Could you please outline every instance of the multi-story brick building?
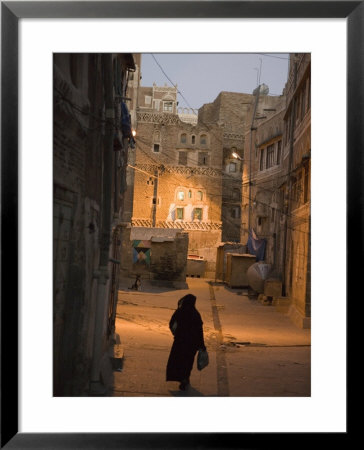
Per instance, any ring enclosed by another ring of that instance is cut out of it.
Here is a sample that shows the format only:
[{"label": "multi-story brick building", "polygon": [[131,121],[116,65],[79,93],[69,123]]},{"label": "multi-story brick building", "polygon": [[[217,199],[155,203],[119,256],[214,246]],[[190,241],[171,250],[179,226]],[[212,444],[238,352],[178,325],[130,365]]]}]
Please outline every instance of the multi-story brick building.
[{"label": "multi-story brick building", "polygon": [[208,126],[199,122],[195,124],[182,121],[177,112],[177,87],[152,87],[139,90],[139,108],[137,114],[137,146],[132,169],[134,173],[132,226],[140,227],[172,228],[187,231],[189,235],[189,252],[201,254],[208,262],[207,271],[213,272],[214,250],[221,239],[221,171],[222,167],[221,152],[222,128],[217,125]]},{"label": "multi-story brick building", "polygon": [[119,223],[121,216],[123,182],[130,137],[130,126],[125,106],[128,75],[136,69],[132,54],[54,54],[54,136],[53,158],[54,192],[53,223],[54,227],[54,375],[54,396],[83,396],[101,386],[100,379],[101,361],[114,330],[115,302],[117,295],[117,282],[120,253]]},{"label": "multi-story brick building", "polygon": [[[300,327],[310,327],[310,157],[311,151],[310,126],[310,54],[291,54],[290,59],[289,77],[284,91],[284,95],[264,105],[264,96],[259,96],[259,102],[263,102],[257,110],[245,140],[246,163],[244,167],[243,186],[243,228],[247,231],[254,230],[258,238],[266,240],[266,247],[264,261],[273,267],[272,276],[279,278],[282,282],[282,293],[290,302],[290,317]],[[248,232],[241,241],[247,242]]]},{"label": "multi-story brick building", "polygon": [[298,326],[310,327],[311,309],[311,213],[310,209],[311,199],[310,190],[311,168],[311,86],[311,54],[290,54],[290,63],[289,76],[286,88],[287,104],[284,120],[284,147],[283,156],[287,173],[287,178],[284,186],[285,192],[285,207],[286,219],[284,226],[284,253],[282,257],[282,269],[285,293],[291,300],[290,316]]},{"label": "multi-story brick building", "polygon": [[[159,86],[154,85],[150,87],[141,87],[137,93],[138,98],[136,151],[129,154],[128,183],[129,188],[127,193],[128,203],[132,208],[126,206],[123,218],[125,223],[131,222],[133,227],[149,227],[184,230],[189,236],[189,253],[203,257],[206,262],[206,276],[215,275],[216,249],[222,241],[240,242],[241,232],[241,184],[245,125],[254,97],[248,94],[221,92],[214,102],[205,105],[197,112],[179,108],[177,102],[177,87]],[[131,267],[127,264],[126,272],[132,273]],[[140,270],[134,266],[134,271]]]},{"label": "multi-story brick building", "polygon": [[250,117],[250,130],[246,133],[245,147],[246,162],[244,166],[243,182],[242,217],[242,242],[247,243],[249,232],[254,231],[259,238],[266,240],[265,261],[277,268],[277,248],[279,239],[280,221],[280,198],[284,172],[282,142],[283,128],[283,120],[286,104],[284,96],[274,97],[259,94],[255,118]]}]

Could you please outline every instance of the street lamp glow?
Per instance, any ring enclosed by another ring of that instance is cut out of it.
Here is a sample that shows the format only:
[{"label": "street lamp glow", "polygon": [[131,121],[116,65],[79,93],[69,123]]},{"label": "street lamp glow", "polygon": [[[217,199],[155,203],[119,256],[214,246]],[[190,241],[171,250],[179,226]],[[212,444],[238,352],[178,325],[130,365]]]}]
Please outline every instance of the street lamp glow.
[{"label": "street lamp glow", "polygon": [[135,137],[136,135],[136,130],[132,130],[132,136]]}]

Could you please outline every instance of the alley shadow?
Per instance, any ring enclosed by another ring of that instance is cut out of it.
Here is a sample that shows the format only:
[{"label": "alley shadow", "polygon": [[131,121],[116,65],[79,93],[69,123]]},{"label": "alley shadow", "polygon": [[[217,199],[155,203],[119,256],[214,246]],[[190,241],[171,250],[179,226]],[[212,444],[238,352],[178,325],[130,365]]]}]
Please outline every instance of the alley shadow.
[{"label": "alley shadow", "polygon": [[153,293],[157,294],[176,291],[185,290],[189,289],[187,282],[178,282],[159,280],[151,281],[153,280],[141,280],[141,283],[138,289],[133,289],[134,280],[130,279],[126,280],[125,279],[121,282],[119,282],[118,290],[125,293]]},{"label": "alley shadow", "polygon": [[228,292],[233,293],[239,296],[244,296],[248,297],[253,300],[257,299],[258,295],[255,291],[248,286],[240,287],[229,287],[225,282],[217,281],[210,281],[209,284],[215,288],[220,288]]},{"label": "alley shadow", "polygon": [[191,385],[186,391],[176,390],[169,390],[170,394],[175,397],[204,397],[205,395],[193,387]]}]

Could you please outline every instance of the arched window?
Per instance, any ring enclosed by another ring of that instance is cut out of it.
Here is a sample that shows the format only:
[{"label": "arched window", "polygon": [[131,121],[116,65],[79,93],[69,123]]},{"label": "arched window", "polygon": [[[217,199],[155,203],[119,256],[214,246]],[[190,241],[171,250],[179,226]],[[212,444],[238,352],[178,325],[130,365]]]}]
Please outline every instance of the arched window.
[{"label": "arched window", "polygon": [[164,101],[163,104],[163,111],[166,112],[173,112],[173,102],[171,101]]},{"label": "arched window", "polygon": [[196,144],[195,143],[195,138],[194,134],[191,138],[192,145]]},{"label": "arched window", "polygon": [[183,190],[179,189],[177,192],[177,200],[182,201],[184,201],[185,197],[185,192]]},{"label": "arched window", "polygon": [[184,132],[182,135],[181,133],[181,137],[180,142],[184,144],[187,142],[187,136]]},{"label": "arched window", "polygon": [[197,200],[201,200],[199,201],[203,200],[203,192],[201,191],[197,191]]},{"label": "arched window", "polygon": [[206,145],[207,143],[207,136],[204,134],[200,136],[200,145]]}]

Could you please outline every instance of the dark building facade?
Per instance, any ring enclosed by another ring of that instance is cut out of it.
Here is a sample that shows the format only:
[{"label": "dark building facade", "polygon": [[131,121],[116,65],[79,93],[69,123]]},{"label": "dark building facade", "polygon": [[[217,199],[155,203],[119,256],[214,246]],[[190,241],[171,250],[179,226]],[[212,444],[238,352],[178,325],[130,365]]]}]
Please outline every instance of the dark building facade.
[{"label": "dark building facade", "polygon": [[125,175],[129,146],[132,141],[126,94],[128,78],[135,69],[134,55],[128,54],[54,54],[54,121],[53,144],[53,237],[54,291],[53,306],[54,328],[53,344],[54,396],[79,396],[102,392],[103,384],[100,376],[103,357],[113,336],[117,293],[117,282],[120,253],[119,223],[122,211],[123,195],[126,186]]}]

